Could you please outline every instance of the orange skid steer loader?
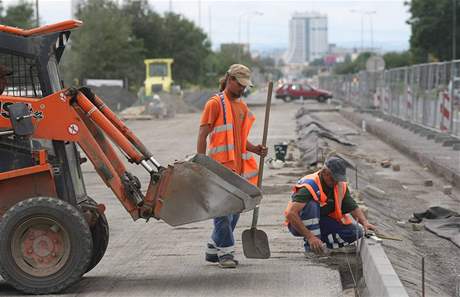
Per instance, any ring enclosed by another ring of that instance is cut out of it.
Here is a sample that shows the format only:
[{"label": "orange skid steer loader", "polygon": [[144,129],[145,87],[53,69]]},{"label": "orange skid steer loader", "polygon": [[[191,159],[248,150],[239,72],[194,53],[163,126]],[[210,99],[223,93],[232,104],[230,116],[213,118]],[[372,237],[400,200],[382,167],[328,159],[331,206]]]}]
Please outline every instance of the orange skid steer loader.
[{"label": "orange skid steer loader", "polygon": [[[79,146],[104,182],[112,191],[134,220],[156,218],[175,226],[254,209],[259,204],[262,197],[259,189],[204,155],[196,155],[192,158],[163,167],[125,124],[88,88],[65,88],[59,76],[58,65],[70,35],[70,30],[79,27],[83,23],[71,20],[29,30],[25,30],[0,25],[0,251],[0,274],[6,281],[19,290],[27,293],[40,294],[59,292],[79,280],[83,274],[95,267],[103,256],[108,245],[109,231],[103,205],[99,204],[87,195],[80,165],[87,160],[77,150]],[[124,163],[116,153],[112,143],[120,149],[129,162],[142,166],[151,178],[144,192],[138,178],[128,172]]]}]

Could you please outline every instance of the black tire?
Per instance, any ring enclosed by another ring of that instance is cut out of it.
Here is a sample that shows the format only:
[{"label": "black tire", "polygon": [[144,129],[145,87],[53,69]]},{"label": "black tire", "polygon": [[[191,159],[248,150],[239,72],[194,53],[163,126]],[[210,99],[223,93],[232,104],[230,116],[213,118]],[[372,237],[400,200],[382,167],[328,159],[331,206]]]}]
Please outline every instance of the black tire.
[{"label": "black tire", "polygon": [[0,223],[0,273],[7,282],[20,291],[31,294],[47,294],[59,292],[80,280],[87,268],[91,259],[92,243],[91,233],[87,223],[80,211],[68,203],[59,199],[46,197],[36,197],[19,202],[12,207],[4,214],[3,219]]},{"label": "black tire", "polygon": [[292,101],[292,97],[288,95],[289,96],[285,96],[283,99],[284,102],[288,102]]},{"label": "black tire", "polygon": [[318,102],[322,103],[326,101],[326,97],[323,96],[319,96],[317,99]]},{"label": "black tire", "polygon": [[[104,255],[107,249],[109,241],[109,227],[107,219],[105,214],[98,214],[98,217],[94,225],[90,227],[92,237],[93,245],[91,260],[89,265],[87,269],[86,268],[86,273],[90,271],[100,262]],[[87,200],[89,204],[96,206],[97,202],[92,199],[93,198],[88,197]]]}]

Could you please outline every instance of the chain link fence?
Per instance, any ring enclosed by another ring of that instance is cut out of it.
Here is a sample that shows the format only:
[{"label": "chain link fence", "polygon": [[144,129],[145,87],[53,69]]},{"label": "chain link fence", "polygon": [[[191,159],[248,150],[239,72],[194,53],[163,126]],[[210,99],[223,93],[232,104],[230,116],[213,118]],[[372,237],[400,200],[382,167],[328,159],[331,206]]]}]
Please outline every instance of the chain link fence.
[{"label": "chain link fence", "polygon": [[333,92],[335,98],[359,107],[380,110],[385,113],[423,126],[431,128],[460,137],[460,59],[450,62],[421,64],[375,72],[362,71],[356,74],[320,76],[319,81],[320,88]]}]

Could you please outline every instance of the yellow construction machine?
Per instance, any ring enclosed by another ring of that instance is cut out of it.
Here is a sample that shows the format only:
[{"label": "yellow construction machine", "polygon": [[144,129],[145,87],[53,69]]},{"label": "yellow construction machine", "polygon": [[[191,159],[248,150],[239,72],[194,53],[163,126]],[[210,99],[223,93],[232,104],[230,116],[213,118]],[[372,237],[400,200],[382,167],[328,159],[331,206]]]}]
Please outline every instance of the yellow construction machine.
[{"label": "yellow construction machine", "polygon": [[155,59],[148,59],[144,60],[146,68],[146,78],[144,83],[145,93],[145,97],[151,97],[153,94],[161,92],[171,92],[173,82],[172,75],[172,65],[174,60],[170,58],[157,58]]}]

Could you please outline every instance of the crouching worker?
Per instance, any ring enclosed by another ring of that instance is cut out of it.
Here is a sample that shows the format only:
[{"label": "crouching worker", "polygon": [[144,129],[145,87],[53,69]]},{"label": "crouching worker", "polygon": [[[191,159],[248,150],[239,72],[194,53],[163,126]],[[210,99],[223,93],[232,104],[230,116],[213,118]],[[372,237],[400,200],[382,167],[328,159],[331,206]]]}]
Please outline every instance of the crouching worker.
[{"label": "crouching worker", "polygon": [[[375,226],[369,223],[361,210],[351,196],[346,181],[346,171],[347,163],[343,159],[336,157],[330,157],[326,161],[322,169],[314,173],[301,178],[293,188],[291,199],[285,211],[286,221],[289,231],[295,236],[304,237],[306,256],[310,255],[312,251],[316,254],[323,254],[327,252],[324,245],[331,249],[347,246],[363,236],[363,227],[366,232],[368,229],[375,230]],[[357,222],[361,223],[362,227]]]}]

